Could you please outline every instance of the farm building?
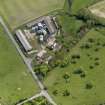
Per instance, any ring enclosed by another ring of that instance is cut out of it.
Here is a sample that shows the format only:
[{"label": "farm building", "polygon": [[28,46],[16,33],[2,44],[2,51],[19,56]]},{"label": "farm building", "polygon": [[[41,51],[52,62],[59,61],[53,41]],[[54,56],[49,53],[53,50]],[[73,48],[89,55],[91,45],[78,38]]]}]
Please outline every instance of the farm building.
[{"label": "farm building", "polygon": [[44,19],[46,26],[47,24],[48,29],[50,33],[50,34],[54,34],[55,32],[55,27],[53,23],[53,20],[50,18],[52,17],[46,16],[45,21]]},{"label": "farm building", "polygon": [[55,28],[57,27],[53,18],[54,17],[49,16],[45,16],[40,18],[39,18],[34,21],[27,23],[27,25],[25,25],[29,28],[32,28],[33,30],[37,29],[41,29],[39,30],[46,28],[48,29],[49,33],[47,33],[51,35],[55,33],[57,29]]},{"label": "farm building", "polygon": [[[53,47],[53,37],[55,41],[55,34],[57,31],[56,24],[55,24],[52,16],[44,16],[42,17],[41,17],[35,20],[24,25],[23,28],[17,29],[15,33],[16,33],[16,36],[19,41],[19,44],[21,44],[25,51],[29,56],[30,52],[33,53],[37,51],[35,50],[39,51],[42,46],[40,45],[47,45],[47,43],[50,44],[52,44]],[[50,40],[48,42],[48,39],[52,39]]]},{"label": "farm building", "polygon": [[30,44],[21,30],[20,29],[16,31],[16,35],[18,39],[19,40],[26,51],[27,52],[31,50],[32,50],[32,46]]}]

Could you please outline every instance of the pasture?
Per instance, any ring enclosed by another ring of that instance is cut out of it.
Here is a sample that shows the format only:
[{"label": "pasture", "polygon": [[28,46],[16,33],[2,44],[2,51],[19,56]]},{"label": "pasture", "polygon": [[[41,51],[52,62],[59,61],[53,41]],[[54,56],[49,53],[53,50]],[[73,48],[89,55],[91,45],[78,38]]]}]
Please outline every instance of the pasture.
[{"label": "pasture", "polygon": [[[104,93],[105,85],[105,55],[104,57],[105,49],[105,36],[101,34],[93,29],[89,32],[88,32],[86,36],[79,42],[77,46],[75,46],[69,54],[68,57],[70,60],[70,65],[67,65],[69,66],[63,68],[59,67],[54,70],[52,70],[46,78],[45,81],[45,83],[48,88],[48,90],[52,96],[58,104],[59,105],[98,105],[102,104],[103,105],[105,102],[105,91]],[[70,75],[70,80],[67,82],[64,78],[65,73]],[[66,90],[71,93],[70,94],[69,96],[64,96],[65,89]],[[83,74],[84,73],[86,75],[81,75],[81,73],[77,73],[74,71],[80,70],[81,68]],[[89,82],[90,84],[91,82],[92,86],[91,88],[86,88],[86,87]],[[80,55],[80,58],[74,58],[73,55]],[[88,47],[85,46],[89,45],[88,46]],[[85,47],[85,48],[83,47],[84,45]],[[67,56],[66,54],[65,56]]]},{"label": "pasture", "polygon": [[99,17],[104,18],[105,18],[105,0],[104,0],[102,1],[101,1],[93,5],[89,8],[92,13]]},{"label": "pasture", "polygon": [[64,4],[64,1],[66,0],[0,0],[0,15],[2,15],[8,24],[9,24],[10,28],[14,29],[15,28],[26,22],[34,19],[46,14],[50,12],[58,9],[62,9]]},{"label": "pasture", "polygon": [[87,7],[93,3],[97,1],[98,0],[73,0],[72,7],[71,7],[73,15],[74,14],[75,14],[81,9]]},{"label": "pasture", "polygon": [[39,90],[36,83],[35,82],[29,73],[26,66],[25,65],[20,57],[20,56],[14,47],[14,46],[9,39],[1,26],[0,27],[0,105],[12,105],[22,99],[31,97],[32,96],[39,92]]}]

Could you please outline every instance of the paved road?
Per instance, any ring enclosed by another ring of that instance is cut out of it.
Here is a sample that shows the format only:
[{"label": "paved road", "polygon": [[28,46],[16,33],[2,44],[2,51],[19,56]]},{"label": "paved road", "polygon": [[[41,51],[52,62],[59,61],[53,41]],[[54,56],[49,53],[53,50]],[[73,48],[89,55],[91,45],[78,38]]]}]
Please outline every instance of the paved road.
[{"label": "paved road", "polygon": [[3,26],[8,35],[12,41],[18,51],[22,58],[25,63],[29,69],[28,68],[29,71],[33,76],[35,80],[36,80],[39,85],[40,89],[44,89],[44,86],[43,85],[39,80],[35,74],[31,65],[31,60],[25,57],[25,56],[20,49],[17,43],[13,37],[13,36],[6,25],[1,17],[0,18],[0,22]]},{"label": "paved road", "polygon": [[42,96],[42,93],[38,93],[40,94],[37,94],[34,96],[24,101],[17,104],[18,105],[23,105],[23,104],[28,102],[41,96]]},{"label": "paved road", "polygon": [[41,96],[47,97],[46,98],[50,101],[48,102],[52,102],[52,104],[55,105],[57,104],[51,101],[53,100],[50,98],[49,99],[49,95],[50,94],[46,93],[47,92],[42,90],[39,94],[34,95],[34,96],[22,102],[17,104],[18,105],[22,105],[27,102],[37,98]]},{"label": "paved road", "polygon": [[41,92],[42,94],[43,92],[43,96],[45,96],[48,100],[48,101],[54,105],[56,105],[56,104],[50,96],[47,91],[44,90],[44,86],[40,80],[38,78],[36,74],[35,74],[31,65],[31,61],[33,60],[30,59],[25,57],[25,56],[20,49],[12,34],[9,30],[7,26],[3,20],[1,16],[0,17],[0,22],[3,27],[5,30],[7,34],[15,46],[17,50],[21,56],[24,62],[27,66],[29,71],[32,75],[34,79],[35,79],[38,84],[39,88],[40,86]]}]

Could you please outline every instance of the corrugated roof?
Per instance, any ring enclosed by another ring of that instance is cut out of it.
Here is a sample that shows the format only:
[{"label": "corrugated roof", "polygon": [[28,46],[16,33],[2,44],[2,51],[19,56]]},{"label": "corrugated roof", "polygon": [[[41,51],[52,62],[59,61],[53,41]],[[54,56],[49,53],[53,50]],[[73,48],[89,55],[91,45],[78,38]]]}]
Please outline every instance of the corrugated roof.
[{"label": "corrugated roof", "polygon": [[48,16],[47,16],[44,21],[45,21],[46,24],[50,33],[51,34],[55,33],[55,31],[51,18]]},{"label": "corrugated roof", "polygon": [[32,47],[28,41],[25,36],[20,29],[16,31],[16,34],[21,43],[26,51],[28,51],[32,50]]}]

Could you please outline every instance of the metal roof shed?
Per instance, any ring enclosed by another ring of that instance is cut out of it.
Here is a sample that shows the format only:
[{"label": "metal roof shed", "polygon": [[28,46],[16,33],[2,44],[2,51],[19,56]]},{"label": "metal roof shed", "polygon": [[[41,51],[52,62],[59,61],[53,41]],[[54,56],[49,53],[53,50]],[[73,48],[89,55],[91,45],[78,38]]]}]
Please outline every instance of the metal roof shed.
[{"label": "metal roof shed", "polygon": [[16,34],[19,40],[24,48],[27,52],[33,49],[32,48],[32,47],[28,41],[25,36],[20,29],[16,31]]},{"label": "metal roof shed", "polygon": [[55,33],[55,29],[51,19],[51,17],[47,16],[44,21],[45,21],[45,22],[50,33],[50,34],[54,34]]}]

